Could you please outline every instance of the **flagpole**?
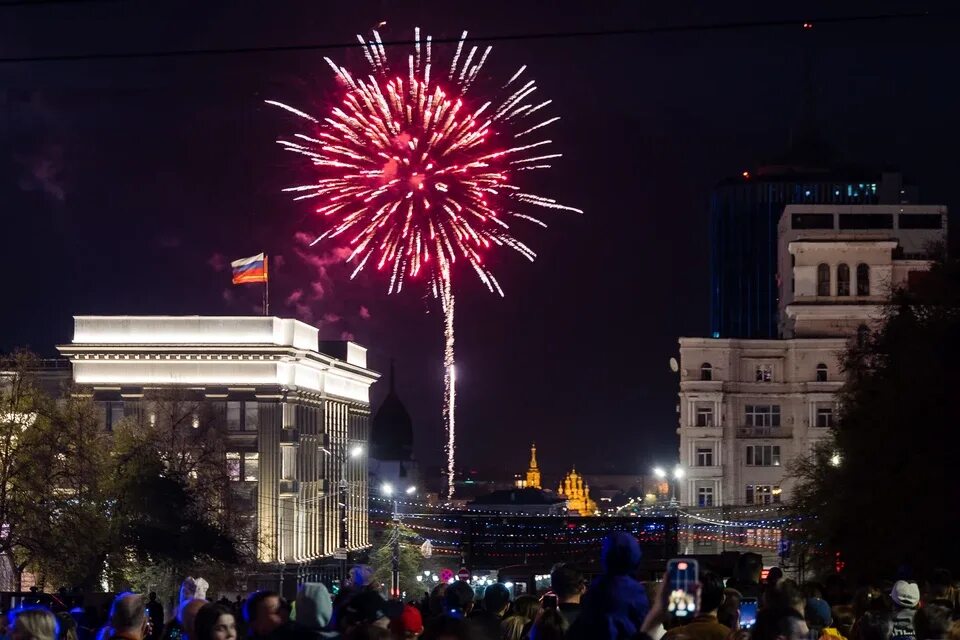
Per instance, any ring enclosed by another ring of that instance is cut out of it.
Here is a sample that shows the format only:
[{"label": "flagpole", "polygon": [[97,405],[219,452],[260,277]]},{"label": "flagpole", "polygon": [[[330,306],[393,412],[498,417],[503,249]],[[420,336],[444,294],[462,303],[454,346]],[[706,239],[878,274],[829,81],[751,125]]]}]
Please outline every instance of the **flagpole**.
[{"label": "flagpole", "polygon": [[267,264],[268,257],[264,255],[264,282],[265,286],[264,293],[264,315],[267,316],[269,315],[269,283],[268,262]]}]

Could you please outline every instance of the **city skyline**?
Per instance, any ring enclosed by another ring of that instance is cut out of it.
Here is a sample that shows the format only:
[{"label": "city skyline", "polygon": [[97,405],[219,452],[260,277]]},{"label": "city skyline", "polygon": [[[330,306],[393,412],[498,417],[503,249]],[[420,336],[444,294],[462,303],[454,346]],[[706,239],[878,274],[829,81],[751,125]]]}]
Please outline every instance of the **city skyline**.
[{"label": "city skyline", "polygon": [[[667,365],[680,335],[709,336],[708,197],[717,181],[751,169],[782,152],[799,117],[804,59],[812,61],[820,131],[852,165],[897,165],[919,189],[919,202],[957,206],[953,133],[944,133],[957,92],[934,69],[957,46],[932,36],[949,27],[919,20],[669,35],[646,38],[497,43],[497,58],[529,62],[566,123],[560,144],[567,158],[551,179],[559,198],[586,209],[585,217],[555,218],[535,242],[541,258],[532,266],[504,260],[507,298],[500,300],[468,282],[459,308],[459,467],[490,472],[501,459],[511,470],[525,467],[528,442],[535,440],[543,459],[593,472],[647,473],[651,464],[676,460],[676,378]],[[347,283],[336,253],[314,253],[296,238],[310,226],[278,190],[289,183],[289,164],[271,145],[282,131],[261,101],[276,94],[321,102],[331,89],[321,52],[180,60],[93,61],[0,66],[4,153],[0,193],[12,212],[9,234],[16,239],[7,255],[17,273],[9,294],[13,310],[0,321],[0,350],[25,345],[44,355],[68,339],[73,314],[252,314],[260,291],[230,286],[226,262],[262,251],[284,259],[270,264],[276,315],[313,321],[327,340],[351,335],[370,350],[372,368],[383,373],[396,357],[397,391],[413,417],[417,458],[438,466],[442,453],[440,308],[416,295],[384,296],[377,282]],[[321,20],[302,3],[238,14],[214,3],[194,12],[204,18],[175,38],[185,48],[283,41],[340,42],[386,18],[391,35],[404,38],[416,23],[444,36],[464,26],[481,36],[508,31],[478,8],[445,8],[423,1],[410,11],[337,8]],[[63,6],[2,8],[15,18],[0,28],[6,56],[88,51],[91,34],[107,50],[159,49],[185,3],[129,15],[109,6]],[[547,32],[626,24],[660,25],[691,22],[680,9],[650,13],[621,6],[604,17],[570,11],[559,17],[512,6],[519,22]],[[747,6],[701,16],[704,22],[793,17]],[[579,448],[584,436],[602,428],[619,446]],[[861,5],[870,12],[903,9],[903,4]],[[76,22],[46,23],[53,14],[76,16]],[[374,390],[374,408],[388,391],[382,382]]]}]

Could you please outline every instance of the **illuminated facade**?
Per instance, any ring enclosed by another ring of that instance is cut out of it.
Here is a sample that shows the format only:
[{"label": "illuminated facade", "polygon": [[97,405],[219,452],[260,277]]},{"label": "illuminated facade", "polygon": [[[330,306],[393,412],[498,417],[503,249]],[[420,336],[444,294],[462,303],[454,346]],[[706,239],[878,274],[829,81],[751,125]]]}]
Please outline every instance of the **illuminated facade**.
[{"label": "illuminated facade", "polygon": [[530,462],[526,474],[526,485],[524,486],[540,489],[541,487],[541,475],[536,456],[536,447],[534,443],[531,446]]},{"label": "illuminated facade", "polygon": [[584,481],[583,477],[573,468],[565,477],[558,487],[558,494],[567,500],[567,509],[582,516],[588,516],[597,514],[597,506],[590,496],[589,486]]},{"label": "illuminated facade", "polygon": [[682,505],[703,507],[774,504],[788,501],[792,490],[788,469],[794,459],[808,454],[818,442],[828,437],[837,415],[837,395],[844,381],[840,360],[852,341],[862,340],[880,320],[892,290],[916,282],[929,267],[928,248],[946,241],[947,211],[943,206],[897,205],[789,205],[783,210],[778,233],[779,276],[776,280],[780,339],[680,338],[680,461],[686,472],[679,488]]},{"label": "illuminated facade", "polygon": [[[355,550],[369,546],[367,466],[365,455],[353,460],[346,452],[355,445],[367,446],[369,427],[369,389],[379,376],[366,368],[366,349],[350,342],[320,343],[316,328],[295,320],[270,317],[77,316],[72,343],[57,347],[71,361],[74,382],[92,389],[94,401],[102,405],[105,425],[142,410],[141,399],[152,391],[177,390],[203,401],[225,420],[228,435],[224,447],[233,480],[250,496],[249,507],[255,528],[258,560],[274,568],[266,575],[311,578],[341,545],[338,487],[343,473],[349,484],[347,504],[347,548]],[[276,565],[287,567],[278,573]]]}]

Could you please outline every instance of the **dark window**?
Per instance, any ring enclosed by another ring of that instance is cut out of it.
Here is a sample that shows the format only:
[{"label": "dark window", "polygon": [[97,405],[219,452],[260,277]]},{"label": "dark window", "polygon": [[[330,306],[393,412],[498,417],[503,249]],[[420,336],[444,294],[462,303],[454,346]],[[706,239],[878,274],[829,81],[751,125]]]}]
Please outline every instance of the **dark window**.
[{"label": "dark window", "polygon": [[701,381],[712,381],[712,373],[713,371],[711,363],[703,363],[701,366]]},{"label": "dark window", "polygon": [[698,490],[698,507],[710,507],[714,506],[714,495],[713,488],[705,487],[700,487]]},{"label": "dark window", "polygon": [[837,296],[850,296],[850,270],[848,264],[842,263],[837,266]]},{"label": "dark window", "polygon": [[834,420],[834,412],[832,407],[816,407],[816,417],[815,426],[821,428],[828,428],[833,426]]},{"label": "dark window", "polygon": [[893,214],[840,214],[839,219],[839,229],[893,229]]},{"label": "dark window", "polygon": [[834,218],[833,214],[792,214],[792,229],[832,229],[834,225]]},{"label": "dark window", "polygon": [[827,366],[823,363],[819,363],[816,367],[816,382],[826,382],[828,379],[828,370]]},{"label": "dark window", "polygon": [[870,266],[864,263],[860,263],[857,267],[857,296],[870,296]]},{"label": "dark window", "polygon": [[830,266],[822,262],[817,269],[817,296],[830,296]]},{"label": "dark window", "polygon": [[230,430],[240,430],[242,427],[241,417],[242,403],[239,401],[228,401],[226,404],[226,416],[227,428]]},{"label": "dark window", "polygon": [[942,218],[940,214],[901,214],[899,218],[899,229],[938,229],[942,228]]}]

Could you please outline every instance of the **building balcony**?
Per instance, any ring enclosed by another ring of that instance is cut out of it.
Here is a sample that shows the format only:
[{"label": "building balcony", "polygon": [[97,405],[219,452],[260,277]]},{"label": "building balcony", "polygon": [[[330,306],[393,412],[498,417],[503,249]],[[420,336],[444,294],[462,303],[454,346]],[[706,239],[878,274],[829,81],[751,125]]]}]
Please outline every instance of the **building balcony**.
[{"label": "building balcony", "polygon": [[739,426],[737,429],[737,437],[744,438],[788,438],[792,437],[792,430],[781,427],[767,427],[745,426]]},{"label": "building balcony", "polygon": [[280,497],[295,497],[298,495],[300,487],[300,480],[293,480],[281,479],[279,482],[279,489]]},{"label": "building balcony", "polygon": [[724,466],[717,464],[710,466],[690,466],[686,467],[685,472],[689,479],[719,478],[722,477]]}]

